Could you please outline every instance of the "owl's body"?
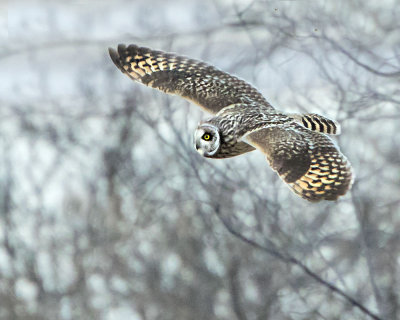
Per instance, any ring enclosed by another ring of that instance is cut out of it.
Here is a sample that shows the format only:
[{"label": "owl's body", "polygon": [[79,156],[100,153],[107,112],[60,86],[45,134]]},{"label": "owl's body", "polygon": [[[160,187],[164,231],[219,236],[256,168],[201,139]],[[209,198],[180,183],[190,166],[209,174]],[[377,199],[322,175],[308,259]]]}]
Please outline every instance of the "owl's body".
[{"label": "owl's body", "polygon": [[171,54],[131,45],[127,47],[119,44],[118,51],[110,49],[110,55],[113,61],[120,70],[134,80],[167,93],[179,95],[199,105],[206,111],[216,115],[212,118],[200,123],[195,133],[195,147],[203,156],[211,158],[228,158],[258,149],[265,154],[271,166],[295,193],[310,201],[335,200],[346,193],[353,181],[351,165],[332,140],[325,134],[339,134],[340,128],[336,122],[316,114],[287,114],[274,109],[257,90],[246,82],[199,61]]}]

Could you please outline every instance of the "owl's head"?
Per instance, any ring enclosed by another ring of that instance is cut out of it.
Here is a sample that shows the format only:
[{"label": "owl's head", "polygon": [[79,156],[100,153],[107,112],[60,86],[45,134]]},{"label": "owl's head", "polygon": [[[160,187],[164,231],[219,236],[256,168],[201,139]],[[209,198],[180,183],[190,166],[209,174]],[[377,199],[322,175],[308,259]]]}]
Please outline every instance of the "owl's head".
[{"label": "owl's head", "polygon": [[220,140],[220,134],[219,129],[215,126],[208,123],[204,123],[199,125],[195,132],[194,137],[194,141],[196,150],[203,156],[208,157],[213,157],[219,150],[221,145]]}]

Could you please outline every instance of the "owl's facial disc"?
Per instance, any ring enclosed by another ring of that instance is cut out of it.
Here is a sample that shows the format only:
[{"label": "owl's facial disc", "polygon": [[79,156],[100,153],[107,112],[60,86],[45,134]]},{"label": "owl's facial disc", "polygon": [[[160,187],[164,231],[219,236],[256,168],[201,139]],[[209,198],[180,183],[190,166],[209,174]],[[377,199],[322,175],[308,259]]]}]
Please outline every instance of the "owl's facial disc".
[{"label": "owl's facial disc", "polygon": [[213,157],[218,151],[220,147],[220,136],[218,128],[210,124],[200,124],[198,128],[196,129],[194,137],[195,147],[198,152],[203,156],[208,157]]}]

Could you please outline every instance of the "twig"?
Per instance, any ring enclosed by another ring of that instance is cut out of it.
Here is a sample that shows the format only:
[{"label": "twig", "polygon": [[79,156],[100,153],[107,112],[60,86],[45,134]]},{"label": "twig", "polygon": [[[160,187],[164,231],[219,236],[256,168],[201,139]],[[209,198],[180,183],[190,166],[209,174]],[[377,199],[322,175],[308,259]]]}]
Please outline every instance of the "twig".
[{"label": "twig", "polygon": [[350,52],[346,50],[336,42],[325,36],[326,37],[320,38],[325,40],[331,44],[332,46],[338,50],[356,64],[361,67],[370,72],[379,76],[386,77],[396,77],[394,78],[400,77],[400,71],[390,72],[382,72],[371,67],[355,58]]},{"label": "twig", "polygon": [[215,206],[214,209],[217,216],[226,228],[232,235],[255,248],[259,249],[271,255],[284,262],[297,266],[313,279],[337,294],[346,300],[365,314],[376,320],[383,320],[383,319],[371,311],[362,304],[331,283],[325,280],[315,273],[300,261],[294,257],[289,255],[285,255],[276,250],[272,248],[267,247],[259,243],[254,240],[248,238],[238,231],[233,228],[221,215],[219,206]]}]

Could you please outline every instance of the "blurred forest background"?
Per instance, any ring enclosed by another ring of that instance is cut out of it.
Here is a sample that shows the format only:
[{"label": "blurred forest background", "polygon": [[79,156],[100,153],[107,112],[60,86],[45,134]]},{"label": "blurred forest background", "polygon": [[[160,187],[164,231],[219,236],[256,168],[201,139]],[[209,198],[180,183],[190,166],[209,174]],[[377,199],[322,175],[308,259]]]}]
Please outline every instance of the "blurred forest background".
[{"label": "blurred forest background", "polygon": [[[400,6],[396,0],[302,1],[197,0],[33,1],[0,2],[0,235],[0,319],[162,319],[279,319],[400,319]],[[133,43],[205,60],[254,84],[276,108],[289,112],[315,112],[338,120],[343,128],[338,143],[355,168],[356,179],[351,192],[336,202],[309,203],[293,194],[269,167],[261,153],[255,152],[226,160],[205,159],[194,151],[192,136],[198,122],[209,117],[186,101],[136,84],[119,72],[108,57],[107,47]]]}]

